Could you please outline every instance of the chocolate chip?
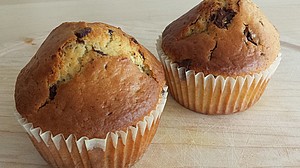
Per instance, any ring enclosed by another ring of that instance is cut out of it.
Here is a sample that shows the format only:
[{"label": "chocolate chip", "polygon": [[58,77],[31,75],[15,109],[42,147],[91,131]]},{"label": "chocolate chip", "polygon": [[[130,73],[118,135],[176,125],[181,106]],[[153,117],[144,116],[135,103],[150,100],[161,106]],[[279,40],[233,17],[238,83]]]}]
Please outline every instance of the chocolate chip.
[{"label": "chocolate chip", "polygon": [[247,25],[246,26],[246,27],[244,31],[244,35],[246,36],[247,40],[256,46],[257,46],[257,44],[253,39],[252,33],[250,31]]},{"label": "chocolate chip", "polygon": [[109,29],[108,32],[111,36],[112,35],[114,31]]},{"label": "chocolate chip", "polygon": [[57,85],[55,84],[53,85],[49,88],[49,99],[52,100],[54,99],[57,93]]},{"label": "chocolate chip", "polygon": [[227,29],[229,24],[230,24],[232,20],[237,13],[233,10],[231,9],[221,8],[223,9],[219,9],[216,13],[211,16],[210,21],[212,21],[217,27],[225,29],[223,28],[226,28]]},{"label": "chocolate chip", "polygon": [[85,28],[77,30],[75,33],[75,34],[77,37],[78,38],[82,38],[88,35],[92,30],[90,27],[85,27]]},{"label": "chocolate chip", "polygon": [[140,50],[138,51],[140,55],[141,55],[143,59],[145,59],[144,55]]},{"label": "chocolate chip", "polygon": [[186,59],[184,60],[180,61],[182,62],[177,62],[177,64],[181,67],[185,67],[187,71],[188,70],[189,70],[192,63],[192,60],[190,59]]},{"label": "chocolate chip", "polygon": [[132,37],[131,39],[134,43],[138,44],[137,40],[136,39]]}]

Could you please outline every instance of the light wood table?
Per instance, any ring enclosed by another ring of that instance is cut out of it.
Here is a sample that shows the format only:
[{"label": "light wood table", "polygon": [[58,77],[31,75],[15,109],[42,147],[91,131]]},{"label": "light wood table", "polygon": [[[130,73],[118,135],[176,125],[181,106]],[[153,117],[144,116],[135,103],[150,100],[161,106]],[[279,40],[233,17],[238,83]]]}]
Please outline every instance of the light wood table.
[{"label": "light wood table", "polygon": [[[300,0],[255,0],[280,32],[283,57],[281,64],[261,99],[257,104],[246,112],[227,116],[208,116],[195,113],[185,109],[176,103],[170,95],[157,133],[152,143],[144,156],[134,167],[138,168],[147,167],[290,167],[300,167],[300,39]],[[200,2],[200,0],[145,0],[141,1],[135,0],[100,0],[96,1],[64,0],[29,0],[25,1],[15,0],[0,0],[0,168],[26,168],[49,167],[35,149],[26,134],[17,122],[14,116],[14,86],[16,77],[21,68],[26,64],[36,51],[50,31],[64,21],[102,21],[120,27],[126,32],[134,36],[151,51],[156,54],[155,47],[155,41],[166,25]]]}]

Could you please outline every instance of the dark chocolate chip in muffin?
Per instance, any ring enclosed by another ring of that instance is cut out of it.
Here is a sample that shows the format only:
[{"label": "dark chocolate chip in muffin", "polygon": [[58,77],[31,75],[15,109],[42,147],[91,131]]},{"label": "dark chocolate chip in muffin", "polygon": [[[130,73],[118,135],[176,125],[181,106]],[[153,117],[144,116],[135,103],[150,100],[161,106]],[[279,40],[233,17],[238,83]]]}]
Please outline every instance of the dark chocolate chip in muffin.
[{"label": "dark chocolate chip in muffin", "polygon": [[210,20],[218,27],[224,29],[226,28],[227,29],[232,20],[237,13],[233,10],[231,9],[221,8],[223,9],[219,9],[216,13],[211,16]]},{"label": "dark chocolate chip in muffin", "polygon": [[246,25],[246,27],[244,31],[244,35],[246,36],[247,40],[256,46],[257,46],[257,43],[254,41],[253,36],[249,29],[248,25]]},{"label": "dark chocolate chip in muffin", "polygon": [[137,40],[136,39],[132,37],[131,39],[134,43],[138,44]]},{"label": "dark chocolate chip in muffin", "polygon": [[110,29],[109,28],[108,32],[111,36],[112,35],[114,31]]},{"label": "dark chocolate chip in muffin", "polygon": [[144,60],[144,55],[142,51],[138,50],[139,53],[142,57]]},{"label": "dark chocolate chip in muffin", "polygon": [[77,30],[75,33],[75,34],[77,37],[78,38],[82,38],[88,35],[92,30],[90,27],[85,27],[85,28]]},{"label": "dark chocolate chip in muffin", "polygon": [[55,84],[53,85],[49,88],[49,99],[52,100],[54,99],[57,93],[57,85]]}]

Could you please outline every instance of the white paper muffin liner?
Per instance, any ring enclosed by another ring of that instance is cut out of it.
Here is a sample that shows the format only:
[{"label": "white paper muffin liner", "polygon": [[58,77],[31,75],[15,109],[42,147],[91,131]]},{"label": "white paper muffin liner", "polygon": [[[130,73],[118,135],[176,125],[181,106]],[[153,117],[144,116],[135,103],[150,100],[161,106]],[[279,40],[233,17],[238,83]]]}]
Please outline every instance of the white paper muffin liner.
[{"label": "white paper muffin liner", "polygon": [[163,51],[161,48],[161,36],[157,41],[157,51],[161,61],[162,62],[170,92],[174,99],[183,106],[193,111],[205,114],[215,115],[218,114],[229,114],[237,112],[244,111],[257,102],[263,93],[271,77],[274,73],[279,65],[281,60],[281,54],[279,54],[273,64],[266,70],[256,74],[243,76],[239,76],[235,78],[231,77],[224,77],[220,75],[215,77],[214,75],[210,74],[206,76],[201,72],[196,74],[194,70],[187,70],[183,67],[179,67],[177,63],[173,63]]},{"label": "white paper muffin liner", "polygon": [[66,168],[77,168],[120,167],[128,167],[134,164],[143,154],[149,145],[156,132],[159,123],[160,117],[165,105],[167,98],[167,87],[165,87],[157,105],[155,110],[152,110],[149,115],[144,117],[143,121],[139,121],[134,127],[132,126],[128,127],[126,131],[107,132],[106,138],[102,139],[96,138],[90,139],[86,137],[82,137],[77,139],[73,134],[66,138],[61,134],[55,136],[49,131],[44,131],[39,128],[34,128],[32,123],[28,123],[26,119],[22,117],[19,113],[15,113],[18,121],[28,134],[35,147],[47,162],[54,167]]}]

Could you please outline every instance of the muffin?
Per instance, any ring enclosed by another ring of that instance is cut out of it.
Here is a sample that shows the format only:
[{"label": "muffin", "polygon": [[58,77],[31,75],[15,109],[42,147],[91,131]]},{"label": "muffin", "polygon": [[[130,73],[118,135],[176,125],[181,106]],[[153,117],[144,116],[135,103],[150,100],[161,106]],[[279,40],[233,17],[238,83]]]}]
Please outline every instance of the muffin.
[{"label": "muffin", "polygon": [[263,93],[272,75],[281,61],[279,35],[276,29],[268,20],[258,7],[250,0],[204,0],[198,5],[176,20],[167,26],[158,40],[157,45],[157,50],[164,67],[167,81],[171,94],[180,104],[189,109],[204,114],[228,114],[243,111],[247,109],[257,102]]},{"label": "muffin", "polygon": [[15,89],[15,100],[19,121],[28,133],[34,145],[46,161],[54,167],[128,167],[135,163],[145,151],[150,143],[156,131],[163,108],[166,101],[166,92],[163,68],[159,61],[144,47],[131,37],[118,28],[102,23],[69,22],[62,24],[53,30],[40,47],[37,52],[27,65],[23,68],[17,78]]}]

